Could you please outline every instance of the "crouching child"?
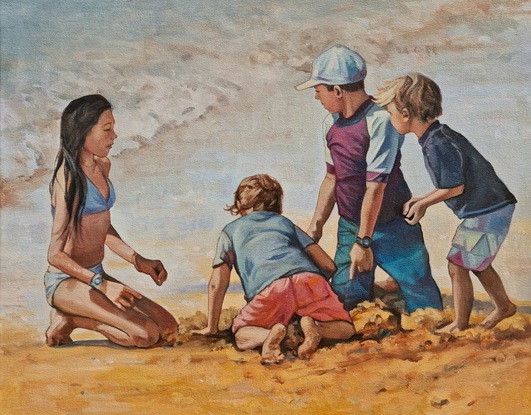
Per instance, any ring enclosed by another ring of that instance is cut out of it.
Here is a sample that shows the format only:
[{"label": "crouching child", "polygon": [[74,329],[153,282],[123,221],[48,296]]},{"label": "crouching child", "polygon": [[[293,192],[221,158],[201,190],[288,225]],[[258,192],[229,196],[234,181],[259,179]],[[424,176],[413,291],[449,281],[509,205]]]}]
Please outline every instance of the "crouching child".
[{"label": "crouching child", "polygon": [[226,291],[229,285],[231,272],[234,267],[242,283],[247,304],[239,311],[232,324],[236,345],[239,350],[248,350],[262,347],[261,358],[264,363],[276,363],[283,360],[280,345],[286,335],[288,323],[295,314],[301,317],[300,325],[305,339],[296,352],[299,358],[308,359],[317,348],[322,339],[348,339],[354,335],[354,328],[350,316],[330,287],[327,280],[335,271],[335,264],[322,248],[288,219],[281,215],[283,191],[279,182],[264,173],[245,178],[238,187],[234,195],[234,204],[227,208],[232,214],[242,216],[225,226],[219,238],[208,291],[208,326],[193,333],[207,335],[216,333]]}]

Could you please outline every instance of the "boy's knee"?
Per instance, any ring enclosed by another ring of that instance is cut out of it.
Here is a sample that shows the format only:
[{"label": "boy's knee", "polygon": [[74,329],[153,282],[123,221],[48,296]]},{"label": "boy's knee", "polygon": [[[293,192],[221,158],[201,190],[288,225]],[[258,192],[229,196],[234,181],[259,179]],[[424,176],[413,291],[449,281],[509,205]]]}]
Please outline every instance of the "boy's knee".
[{"label": "boy's knee", "polygon": [[452,280],[459,277],[463,271],[466,271],[463,268],[457,265],[450,261],[448,261],[448,271],[449,275]]},{"label": "boy's knee", "polygon": [[235,334],[235,340],[236,346],[240,351],[251,350],[257,347],[256,340],[256,339],[250,337],[250,336],[243,334],[241,330],[238,330]]}]

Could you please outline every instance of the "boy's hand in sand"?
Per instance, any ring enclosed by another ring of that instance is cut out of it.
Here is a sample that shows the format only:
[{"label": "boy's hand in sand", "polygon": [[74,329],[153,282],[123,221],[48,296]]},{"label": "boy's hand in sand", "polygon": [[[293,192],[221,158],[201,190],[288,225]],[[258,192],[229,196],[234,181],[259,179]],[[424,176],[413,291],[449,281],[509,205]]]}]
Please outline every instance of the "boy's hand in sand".
[{"label": "boy's hand in sand", "polygon": [[131,288],[119,283],[111,281],[104,280],[99,290],[116,306],[120,309],[124,311],[128,309],[133,308],[137,299],[139,300],[142,299],[142,295],[136,291]]},{"label": "boy's hand in sand", "polygon": [[134,254],[133,263],[137,271],[150,275],[153,280],[158,286],[162,285],[164,281],[166,281],[168,274],[160,260],[153,260],[145,258],[138,254]]},{"label": "boy's hand in sand", "polygon": [[192,330],[193,335],[194,334],[205,335],[212,335],[217,333],[218,332],[217,328],[212,328],[207,326],[203,329],[197,330]]}]

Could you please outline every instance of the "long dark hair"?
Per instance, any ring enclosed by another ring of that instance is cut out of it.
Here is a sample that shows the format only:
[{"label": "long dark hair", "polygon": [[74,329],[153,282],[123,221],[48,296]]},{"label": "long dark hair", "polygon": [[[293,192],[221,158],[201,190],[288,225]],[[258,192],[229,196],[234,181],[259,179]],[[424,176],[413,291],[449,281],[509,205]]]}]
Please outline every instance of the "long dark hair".
[{"label": "long dark hair", "polygon": [[64,110],[61,118],[60,137],[60,148],[57,155],[53,175],[50,184],[50,192],[52,194],[59,168],[64,164],[65,198],[70,223],[77,227],[80,212],[85,202],[86,188],[86,177],[80,165],[80,155],[87,135],[97,122],[104,111],[112,109],[110,102],[101,95],[95,94],[81,97],[70,102]]}]

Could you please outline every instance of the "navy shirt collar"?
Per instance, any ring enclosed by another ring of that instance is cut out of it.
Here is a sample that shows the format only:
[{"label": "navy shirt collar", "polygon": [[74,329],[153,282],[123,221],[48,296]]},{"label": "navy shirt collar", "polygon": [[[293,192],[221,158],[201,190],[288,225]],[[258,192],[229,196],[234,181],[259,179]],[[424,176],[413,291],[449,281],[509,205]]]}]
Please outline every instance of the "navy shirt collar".
[{"label": "navy shirt collar", "polygon": [[439,121],[440,120],[435,120],[428,128],[419,139],[419,144],[422,146],[425,142],[431,133],[441,125]]}]

